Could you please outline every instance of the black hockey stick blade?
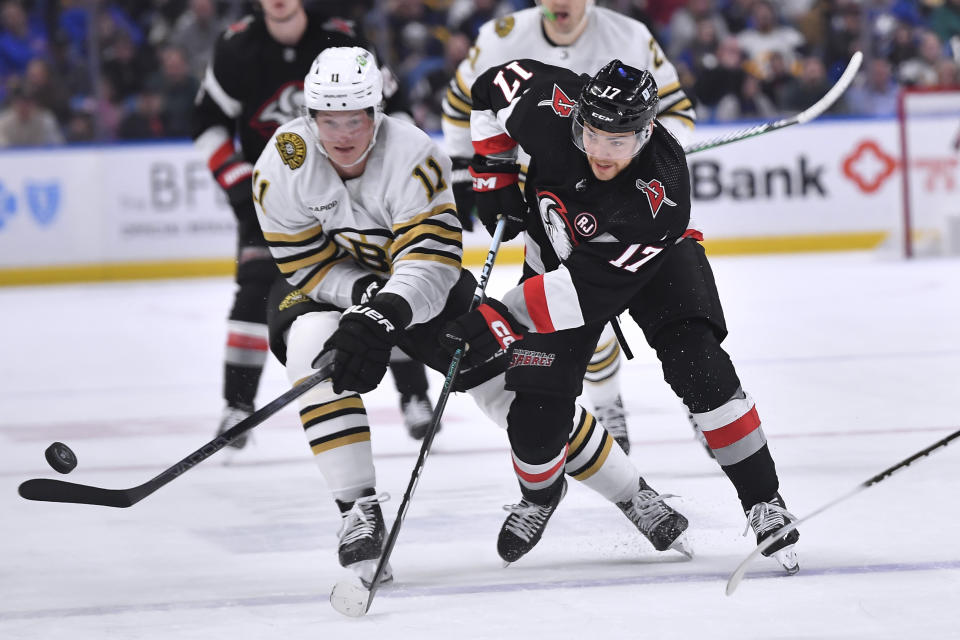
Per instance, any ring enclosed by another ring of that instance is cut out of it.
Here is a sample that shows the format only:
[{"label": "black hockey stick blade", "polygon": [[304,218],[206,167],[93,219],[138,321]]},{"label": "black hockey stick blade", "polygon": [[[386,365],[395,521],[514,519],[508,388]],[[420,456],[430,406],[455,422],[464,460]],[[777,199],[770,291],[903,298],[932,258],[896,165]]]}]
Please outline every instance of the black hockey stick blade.
[{"label": "black hockey stick blade", "polygon": [[880,482],[919,459],[928,455],[938,449],[947,445],[952,441],[960,437],[960,429],[953,433],[908,457],[861,483],[851,490],[823,505],[807,515],[782,528],[754,548],[740,563],[728,579],[725,589],[726,596],[732,595],[742,581],[748,565],[758,556],[789,533],[819,514],[848,499],[868,488]]},{"label": "black hockey stick blade", "polygon": [[262,423],[298,397],[332,375],[334,352],[330,350],[318,363],[318,370],[263,407],[145,483],[128,489],[109,489],[52,479],[30,479],[19,485],[18,494],[25,499],[39,501],[95,505],[122,508],[130,507],[156,491],[226,446],[238,437]]}]

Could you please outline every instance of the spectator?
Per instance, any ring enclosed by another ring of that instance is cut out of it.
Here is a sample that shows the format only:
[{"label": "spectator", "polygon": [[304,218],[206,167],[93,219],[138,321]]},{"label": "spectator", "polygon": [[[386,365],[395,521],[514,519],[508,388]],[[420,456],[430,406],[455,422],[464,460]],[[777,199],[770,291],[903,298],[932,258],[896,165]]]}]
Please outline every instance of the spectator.
[{"label": "spectator", "polygon": [[42,25],[35,21],[30,20],[27,13],[19,0],[6,0],[0,6],[0,81],[4,81],[9,75],[22,75],[31,59],[47,54],[47,38]]},{"label": "spectator", "polygon": [[772,3],[767,0],[758,0],[752,7],[753,26],[741,32],[737,37],[747,57],[747,70],[760,78],[765,78],[770,72],[769,59],[774,52],[779,52],[788,68],[792,68],[798,48],[805,44],[802,35],[792,27],[778,24],[777,14]]},{"label": "spectator", "polygon": [[139,93],[143,88],[144,81],[155,67],[152,51],[145,47],[141,48],[136,45],[134,40],[127,32],[119,32],[113,43],[103,51],[101,67],[103,76],[109,79],[115,90],[116,99],[122,101]]},{"label": "spectator", "polygon": [[725,39],[720,43],[714,60],[704,59],[706,67],[698,76],[695,86],[695,93],[703,106],[709,109],[714,109],[725,96],[738,93],[746,74],[742,66],[743,54],[738,41],[734,36]]},{"label": "spectator", "polygon": [[161,70],[150,78],[149,84],[163,99],[162,119],[164,132],[168,137],[190,137],[192,130],[191,122],[195,97],[199,88],[199,81],[190,74],[190,69],[183,51],[176,46],[168,46],[160,51]]},{"label": "spectator", "polygon": [[844,68],[855,51],[866,49],[863,31],[863,12],[857,0],[838,0],[835,11],[829,14],[829,24],[826,35],[826,39],[822,56],[828,69],[838,74]]},{"label": "spectator", "polygon": [[716,52],[721,40],[717,32],[715,22],[708,18],[697,20],[694,39],[676,56],[675,63],[680,62],[684,63],[694,74],[699,75],[705,68],[716,65]]},{"label": "spectator", "polygon": [[75,111],[71,115],[66,127],[66,138],[69,143],[94,142],[97,138],[93,115],[87,112],[81,111]]},{"label": "spectator", "polygon": [[886,49],[885,55],[886,59],[890,62],[893,68],[897,68],[904,62],[918,55],[918,49],[916,39],[912,28],[906,23],[898,21],[895,26]]},{"label": "spectator", "polygon": [[456,73],[458,65],[466,57],[472,43],[465,33],[452,33],[446,42],[444,58],[422,69],[419,74],[411,74],[410,81],[414,83],[410,89],[410,95],[414,120],[418,127],[427,131],[435,131],[441,128],[440,120],[442,111],[441,105],[451,77]]},{"label": "spectator", "polygon": [[669,25],[669,37],[668,57],[673,58],[678,58],[689,48],[703,41],[703,31],[711,32],[716,42],[730,35],[726,23],[716,9],[714,0],[690,0],[685,7],[681,7],[674,12]]},{"label": "spectator", "polygon": [[134,108],[124,116],[119,125],[117,135],[120,140],[137,140],[160,139],[165,137],[162,115],[163,109],[163,98],[155,89],[149,87],[133,99]]},{"label": "spectator", "polygon": [[943,57],[943,47],[937,35],[931,31],[923,31],[920,36],[918,51],[917,55],[900,65],[898,77],[901,84],[906,86],[927,87],[935,86],[938,81],[937,66]]},{"label": "spectator", "polygon": [[749,25],[752,10],[755,0],[728,0],[721,10],[721,13],[728,28],[732,34],[738,34],[745,30]]},{"label": "spectator", "polygon": [[170,39],[170,43],[180,48],[185,54],[190,63],[190,74],[197,79],[202,79],[216,39],[227,25],[217,17],[216,10],[213,0],[190,0],[189,8],[179,17],[174,25]]},{"label": "spectator", "polygon": [[931,28],[943,42],[949,42],[951,38],[960,36],[960,0],[945,0],[943,4],[933,10],[929,17],[929,24]]},{"label": "spectator", "polygon": [[875,58],[868,63],[866,75],[862,83],[856,84],[849,89],[846,95],[846,103],[851,113],[869,116],[893,116],[896,112],[899,89],[893,78],[892,68],[889,62],[882,58]]},{"label": "spectator", "polygon": [[490,20],[514,11],[513,5],[503,0],[455,0],[449,12],[448,23],[452,31],[458,31],[464,34],[469,42],[473,42],[476,38],[481,25]]},{"label": "spectator", "polygon": [[34,97],[38,104],[52,112],[60,125],[65,125],[70,116],[69,96],[63,84],[58,79],[54,80],[51,76],[49,64],[43,58],[35,58],[28,63],[24,77],[24,86]]},{"label": "spectator", "polygon": [[774,52],[769,58],[770,71],[768,75],[761,83],[761,87],[767,97],[780,109],[783,107],[784,97],[784,93],[788,87],[796,83],[796,78],[787,66],[782,55],[778,52]]},{"label": "spectator", "polygon": [[[797,113],[809,107],[825,95],[832,86],[827,77],[823,62],[818,57],[807,57],[802,60],[801,65],[802,70],[800,76],[785,86],[781,94],[782,102],[779,106],[788,113]],[[841,96],[830,109],[829,113],[836,113],[844,110],[843,101]]]},{"label": "spectator", "polygon": [[739,93],[731,93],[727,95],[719,102],[715,111],[715,120],[720,121],[728,121],[746,119],[771,119],[777,115],[776,107],[770,99],[762,92],[759,79],[749,74],[745,74]]},{"label": "spectator", "polygon": [[49,110],[38,104],[32,92],[20,83],[15,83],[9,91],[10,105],[0,113],[0,147],[18,147],[62,144],[64,140],[54,116]]},{"label": "spectator", "polygon": [[953,60],[946,58],[939,61],[937,65],[937,82],[935,86],[942,89],[956,89],[960,88],[960,68],[957,63]]}]

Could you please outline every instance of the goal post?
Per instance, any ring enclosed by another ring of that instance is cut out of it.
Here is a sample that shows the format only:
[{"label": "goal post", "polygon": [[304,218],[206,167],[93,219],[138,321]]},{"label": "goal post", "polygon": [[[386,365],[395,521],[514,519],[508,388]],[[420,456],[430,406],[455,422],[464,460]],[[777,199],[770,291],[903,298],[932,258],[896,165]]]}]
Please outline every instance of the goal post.
[{"label": "goal post", "polygon": [[928,89],[906,88],[899,93],[897,115],[900,153],[901,201],[902,219],[899,239],[904,257],[947,254],[960,256],[960,87],[949,89]]}]

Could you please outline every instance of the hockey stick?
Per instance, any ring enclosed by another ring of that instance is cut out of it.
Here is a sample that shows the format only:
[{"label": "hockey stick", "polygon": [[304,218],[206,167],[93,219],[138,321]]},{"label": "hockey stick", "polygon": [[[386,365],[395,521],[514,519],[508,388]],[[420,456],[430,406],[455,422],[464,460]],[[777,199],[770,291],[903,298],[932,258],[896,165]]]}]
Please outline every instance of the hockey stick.
[{"label": "hockey stick", "polygon": [[615,334],[617,340],[627,360],[631,360],[634,356],[629,346],[623,333],[618,317],[614,316],[610,321],[611,326]]},{"label": "hockey stick", "polygon": [[238,437],[262,423],[291,402],[330,376],[332,372],[334,352],[330,351],[320,362],[318,370],[266,405],[153,478],[142,484],[128,489],[109,489],[52,479],[30,479],[19,485],[19,495],[27,500],[97,505],[124,508],[134,505],[195,466],[232,442]]},{"label": "hockey stick", "polygon": [[[463,348],[458,348],[453,355],[437,403],[423,439],[419,454],[393,524],[369,587],[365,588],[354,580],[340,580],[334,586],[330,595],[331,606],[341,614],[352,617],[362,617],[367,613],[378,588],[380,579],[392,553],[414,491],[418,483],[449,396],[464,353]],[[506,222],[506,217],[500,217],[493,234],[490,247],[469,310],[477,308],[483,300],[484,294],[500,245]]]},{"label": "hockey stick", "polygon": [[797,124],[803,124],[816,118],[832,106],[851,84],[862,63],[863,56],[861,52],[857,50],[851,58],[846,68],[836,83],[821,99],[805,110],[791,117],[765,123],[731,133],[709,140],[688,145],[684,149],[685,153],[690,154],[725,145]]},{"label": "hockey stick", "polygon": [[743,578],[748,564],[777,541],[796,529],[803,523],[864,490],[880,482],[919,459],[948,444],[960,436],[960,429],[892,466],[858,485],[854,489],[827,503],[815,510],[805,517],[797,520],[784,527],[766,539],[753,550],[738,566],[729,578],[726,587],[726,595],[730,596],[736,590]]}]

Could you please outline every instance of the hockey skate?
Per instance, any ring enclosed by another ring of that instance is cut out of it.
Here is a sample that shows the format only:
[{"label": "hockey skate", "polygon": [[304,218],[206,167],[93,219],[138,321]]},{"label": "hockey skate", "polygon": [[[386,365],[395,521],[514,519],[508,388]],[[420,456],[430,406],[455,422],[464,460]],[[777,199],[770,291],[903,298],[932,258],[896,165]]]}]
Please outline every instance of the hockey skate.
[{"label": "hockey skate", "polygon": [[[386,538],[386,528],[379,503],[389,499],[389,494],[376,495],[374,489],[366,489],[363,496],[352,503],[335,500],[342,514],[342,520],[339,538],[338,558],[341,565],[355,572],[365,587],[369,590]],[[380,586],[394,579],[389,562],[384,568],[379,581]]]},{"label": "hockey skate", "polygon": [[[752,528],[755,533],[758,544],[788,524],[796,520],[795,516],[786,510],[784,501],[778,493],[768,502],[758,502],[745,512],[748,521],[743,536]],[[798,530],[793,530],[780,540],[764,551],[763,555],[768,557],[772,555],[781,565],[788,574],[792,575],[799,571],[799,559],[794,547],[799,537]]]},{"label": "hockey skate", "polygon": [[[251,415],[254,411],[254,406],[239,403],[226,406],[223,412],[217,434],[218,436],[232,428],[237,424]],[[236,450],[242,449],[247,445],[250,440],[250,432],[247,432],[234,439],[228,446]]]},{"label": "hockey skate", "polygon": [[696,439],[704,448],[707,454],[710,458],[715,459],[715,455],[702,431],[696,422],[692,414],[688,410],[687,414],[687,418],[693,430]]},{"label": "hockey skate", "polygon": [[533,503],[524,498],[518,504],[506,505],[502,508],[510,513],[503,525],[498,538],[497,547],[498,552],[504,563],[504,567],[518,560],[532,549],[538,543],[549,520],[559,503],[565,495],[567,488],[566,479],[562,477],[560,490],[555,493],[555,497],[544,505]]},{"label": "hockey skate", "polygon": [[625,453],[629,454],[630,448],[630,444],[627,430],[626,413],[620,396],[618,395],[615,401],[609,405],[595,406],[595,415],[609,434],[610,434]]},{"label": "hockey skate", "polygon": [[693,558],[693,551],[684,533],[688,526],[688,519],[663,502],[667,497],[676,497],[672,494],[659,494],[648,485],[641,476],[637,493],[629,500],[616,503],[619,508],[658,551],[673,549],[689,558]]},{"label": "hockey skate", "polygon": [[[425,436],[433,415],[433,406],[427,395],[401,395],[401,409],[405,426],[411,437],[417,440],[422,440]],[[436,432],[440,431],[443,423],[438,423]]]}]

